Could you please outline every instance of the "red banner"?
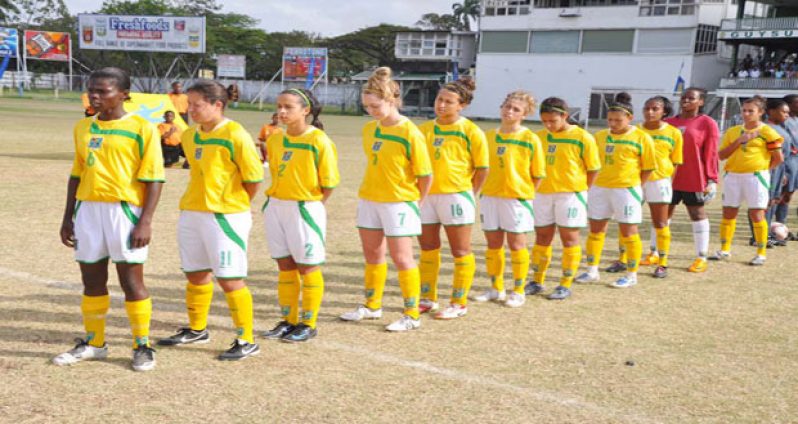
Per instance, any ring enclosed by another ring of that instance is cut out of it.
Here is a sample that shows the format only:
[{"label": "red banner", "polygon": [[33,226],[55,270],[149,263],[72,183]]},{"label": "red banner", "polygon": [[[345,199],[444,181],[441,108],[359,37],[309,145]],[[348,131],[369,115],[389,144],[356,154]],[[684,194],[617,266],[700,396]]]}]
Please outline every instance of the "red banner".
[{"label": "red banner", "polygon": [[24,33],[26,57],[30,59],[56,61],[69,61],[71,56],[71,50],[70,33],[29,30],[26,30]]}]

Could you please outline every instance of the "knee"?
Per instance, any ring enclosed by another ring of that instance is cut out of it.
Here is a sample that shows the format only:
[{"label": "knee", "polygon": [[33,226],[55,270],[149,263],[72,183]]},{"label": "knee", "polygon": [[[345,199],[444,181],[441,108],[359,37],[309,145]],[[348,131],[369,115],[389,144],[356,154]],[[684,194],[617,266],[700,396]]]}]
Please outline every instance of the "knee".
[{"label": "knee", "polygon": [[433,241],[420,241],[420,246],[421,250],[436,250],[441,248],[441,244],[440,241],[435,242]]},{"label": "knee", "polygon": [[469,248],[457,248],[459,249],[452,248],[452,256],[456,258],[458,258],[469,255],[471,253],[471,249]]}]

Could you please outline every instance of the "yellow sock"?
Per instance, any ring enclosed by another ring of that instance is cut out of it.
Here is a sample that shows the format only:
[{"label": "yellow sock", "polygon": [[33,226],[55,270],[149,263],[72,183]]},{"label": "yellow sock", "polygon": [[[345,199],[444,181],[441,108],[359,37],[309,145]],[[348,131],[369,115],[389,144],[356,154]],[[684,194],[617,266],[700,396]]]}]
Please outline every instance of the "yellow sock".
[{"label": "yellow sock", "polygon": [[606,233],[596,233],[590,232],[586,243],[587,265],[590,266],[598,266],[600,262],[601,257],[606,235]]},{"label": "yellow sock", "polygon": [[437,289],[438,277],[441,264],[441,253],[439,248],[434,250],[422,250],[421,252],[419,264],[419,270],[421,277],[421,298],[433,301],[438,301]]},{"label": "yellow sock", "polygon": [[126,301],[125,306],[131,327],[134,340],[133,345],[133,350],[140,346],[149,346],[149,333],[152,310],[152,305],[151,298],[147,298],[139,301]]},{"label": "yellow sock", "polygon": [[551,262],[553,249],[552,246],[545,246],[534,244],[532,251],[532,258],[533,280],[536,283],[543,285],[545,281],[546,274]]},{"label": "yellow sock", "polygon": [[226,298],[232,319],[236,329],[238,338],[249,343],[254,343],[253,332],[253,309],[252,294],[247,286],[237,290],[225,293]]},{"label": "yellow sock", "polygon": [[196,285],[189,282],[186,286],[186,304],[189,321],[189,326],[192,330],[199,331],[204,330],[207,326],[207,318],[212,300],[214,287],[212,283],[201,285]]},{"label": "yellow sock", "polygon": [[753,231],[757,247],[757,255],[764,257],[766,256],[766,250],[768,234],[768,226],[766,220],[760,220],[762,221],[752,223],[753,227]]},{"label": "yellow sock", "polygon": [[618,242],[619,244],[619,248],[618,246],[619,252],[619,262],[626,264],[628,260],[627,250],[625,246],[624,238],[619,234]]},{"label": "yellow sock", "polygon": [[418,268],[415,268],[399,271],[398,276],[400,286],[404,302],[404,314],[409,316],[415,319],[419,319],[419,312],[418,303],[420,291],[420,276]]},{"label": "yellow sock", "polygon": [[498,249],[487,249],[486,254],[486,263],[487,273],[491,279],[492,288],[500,292],[504,290],[504,283],[503,279],[505,267],[505,251],[503,247]]},{"label": "yellow sock", "polygon": [[627,255],[627,272],[635,273],[638,271],[642,254],[642,242],[639,234],[635,234],[625,238],[625,243]]},{"label": "yellow sock", "polygon": [[454,265],[453,288],[451,303],[465,306],[467,303],[467,298],[473,281],[476,268],[475,258],[473,252],[471,254],[454,259]]},{"label": "yellow sock", "polygon": [[298,270],[280,271],[278,277],[278,286],[277,291],[278,299],[278,303],[280,307],[282,319],[293,325],[298,324],[300,283],[300,276]]},{"label": "yellow sock", "polygon": [[302,293],[302,323],[307,325],[312,328],[316,328],[316,323],[318,314],[321,304],[324,291],[324,279],[321,270],[316,270],[303,276]]},{"label": "yellow sock", "polygon": [[730,252],[732,240],[735,232],[736,226],[736,219],[725,219],[725,218],[721,220],[720,229],[721,250],[725,252]]},{"label": "yellow sock", "polygon": [[662,228],[656,229],[657,244],[657,248],[659,256],[659,265],[664,267],[668,267],[668,257],[670,249],[671,239],[671,233],[669,225]]},{"label": "yellow sock", "polygon": [[513,290],[517,293],[524,293],[524,288],[529,271],[530,263],[530,254],[527,248],[511,251],[511,264],[513,276]]},{"label": "yellow sock", "polygon": [[387,277],[387,263],[375,264],[369,264],[367,263],[365,267],[365,290],[366,304],[365,306],[371,309],[380,309],[382,305],[382,301],[383,293]]},{"label": "yellow sock", "polygon": [[92,296],[82,295],[81,310],[83,318],[84,327],[86,332],[86,340],[91,346],[98,347],[104,346],[105,342],[105,330],[106,316],[110,306],[110,295]]},{"label": "yellow sock", "polygon": [[581,259],[581,246],[577,245],[575,246],[563,248],[562,265],[562,276],[559,285],[566,288],[570,288],[578,269]]}]

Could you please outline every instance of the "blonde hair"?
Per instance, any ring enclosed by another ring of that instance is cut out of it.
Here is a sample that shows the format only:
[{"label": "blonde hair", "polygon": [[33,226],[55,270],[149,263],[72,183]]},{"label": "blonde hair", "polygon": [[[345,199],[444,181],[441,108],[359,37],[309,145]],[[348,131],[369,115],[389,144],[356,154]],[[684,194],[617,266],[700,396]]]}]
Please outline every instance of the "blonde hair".
[{"label": "blonde hair", "polygon": [[392,80],[392,70],[388,67],[379,67],[369,76],[368,80],[362,89],[362,93],[374,95],[386,101],[392,102],[397,108],[401,106],[401,93],[399,84]]},{"label": "blonde hair", "polygon": [[514,100],[520,101],[525,105],[526,109],[526,114],[528,115],[533,113],[535,109],[536,105],[536,101],[534,97],[529,93],[524,91],[518,90],[519,91],[514,91],[508,94],[502,104],[502,106],[506,105],[509,101]]}]

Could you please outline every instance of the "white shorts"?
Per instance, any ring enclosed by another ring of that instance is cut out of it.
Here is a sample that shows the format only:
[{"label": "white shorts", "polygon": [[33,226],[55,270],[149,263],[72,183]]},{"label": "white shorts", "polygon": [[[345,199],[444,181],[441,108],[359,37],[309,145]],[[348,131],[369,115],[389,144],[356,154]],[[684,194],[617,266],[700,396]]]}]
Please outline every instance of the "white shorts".
[{"label": "white shorts", "polygon": [[446,226],[471,225],[475,223],[476,209],[474,198],[470,192],[458,192],[460,193],[437,194],[431,194],[427,196],[421,208],[421,221],[422,225],[429,224],[442,224]]},{"label": "white shorts", "polygon": [[382,230],[387,237],[409,237],[421,235],[421,226],[420,211],[415,201],[401,202],[375,202],[363,199],[359,199],[356,219],[357,227],[363,229]]},{"label": "white shorts", "polygon": [[130,237],[141,213],[141,208],[126,202],[109,202],[79,201],[76,205],[74,220],[75,251],[74,256],[77,262],[89,264],[99,262],[109,258],[116,263],[123,263],[140,264],[146,261],[148,254],[148,246],[131,250]]},{"label": "white shorts", "polygon": [[533,231],[535,222],[532,201],[530,200],[497,197],[482,195],[480,202],[480,215],[483,231],[502,231],[512,233],[527,233]]},{"label": "white shorts", "polygon": [[724,177],[722,200],[723,207],[739,208],[744,201],[750,209],[766,209],[769,202],[769,189],[770,175],[769,171],[759,171],[754,173],[727,173]]},{"label": "white shorts", "polygon": [[670,178],[663,178],[655,181],[648,181],[643,184],[643,188],[644,200],[649,203],[662,204],[670,204],[673,196],[673,192]]},{"label": "white shorts", "polygon": [[243,278],[247,276],[247,240],[252,224],[251,211],[231,214],[191,211],[183,210],[180,215],[178,225],[178,241],[182,267],[183,271],[187,273],[212,271],[215,277],[229,279]]},{"label": "white shorts", "polygon": [[544,194],[538,193],[533,201],[535,216],[535,223],[536,227],[545,227],[556,224],[557,226],[565,228],[584,228],[587,224],[587,192],[564,192],[562,193],[548,193]]},{"label": "white shorts", "polygon": [[326,223],[326,209],[321,201],[304,201],[282,200],[270,196],[263,207],[265,228],[269,251],[272,258],[277,259],[292,257],[295,262],[302,265],[319,265],[325,262],[326,254],[325,245]]},{"label": "white shorts", "polygon": [[629,224],[640,224],[642,220],[642,199],[640,186],[628,188],[606,188],[593,185],[589,190],[588,207],[588,218],[592,220],[606,220],[611,218],[615,219],[618,223]]}]

